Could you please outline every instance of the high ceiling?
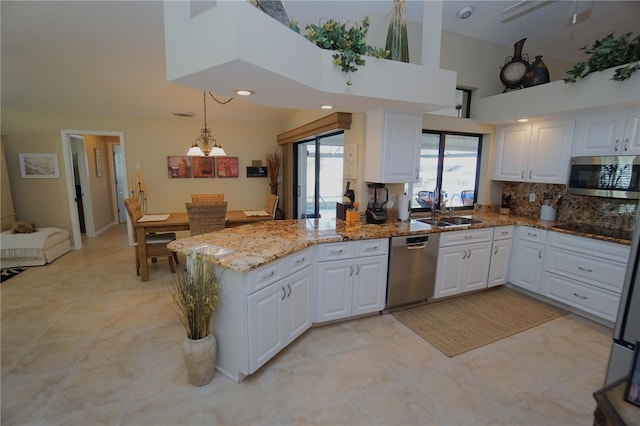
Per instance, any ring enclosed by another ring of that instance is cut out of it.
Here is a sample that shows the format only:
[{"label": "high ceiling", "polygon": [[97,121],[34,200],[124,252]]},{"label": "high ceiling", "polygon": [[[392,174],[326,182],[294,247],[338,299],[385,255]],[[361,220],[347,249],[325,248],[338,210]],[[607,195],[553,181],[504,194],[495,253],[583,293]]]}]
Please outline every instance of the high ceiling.
[{"label": "high ceiling", "polygon": [[[162,1],[66,1],[62,2],[4,1],[0,3],[2,39],[2,106],[36,111],[49,110],[105,115],[149,116],[169,117],[173,111],[201,113],[202,92],[165,82],[163,12]],[[527,36],[526,48],[570,62],[576,62],[580,47],[615,30],[617,34],[637,30],[640,13],[640,2],[599,1],[594,3],[587,21],[568,27],[566,21],[573,1],[526,1],[511,14],[503,14],[502,10],[520,1],[444,1],[443,29],[507,46]],[[348,1],[284,0],[284,4],[290,18],[298,20],[302,24],[319,21],[321,17],[330,16],[343,22],[359,20],[368,13],[385,14],[391,6],[391,0],[352,0]],[[272,120],[285,115],[289,111],[258,106],[239,99],[222,106],[209,101],[209,116],[222,120]],[[406,0],[407,19],[420,22],[423,14],[421,1]],[[468,19],[460,20],[455,13],[464,6],[471,6],[475,9]]]}]

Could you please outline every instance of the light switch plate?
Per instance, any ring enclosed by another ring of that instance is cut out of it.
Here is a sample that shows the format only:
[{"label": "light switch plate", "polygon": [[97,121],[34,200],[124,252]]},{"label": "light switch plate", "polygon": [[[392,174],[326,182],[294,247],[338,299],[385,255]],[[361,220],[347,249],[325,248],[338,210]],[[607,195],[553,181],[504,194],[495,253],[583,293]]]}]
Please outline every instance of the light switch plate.
[{"label": "light switch plate", "polygon": [[529,201],[531,202],[535,202],[536,200],[536,194],[534,193],[530,193],[529,196]]}]

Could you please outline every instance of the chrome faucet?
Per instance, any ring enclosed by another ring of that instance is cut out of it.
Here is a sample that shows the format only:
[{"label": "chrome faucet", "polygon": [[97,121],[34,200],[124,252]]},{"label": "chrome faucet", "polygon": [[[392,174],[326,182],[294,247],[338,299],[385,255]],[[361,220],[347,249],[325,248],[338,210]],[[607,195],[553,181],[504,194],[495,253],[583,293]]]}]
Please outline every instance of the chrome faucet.
[{"label": "chrome faucet", "polygon": [[459,194],[456,193],[452,195],[450,201],[451,204],[449,208],[449,217],[451,217],[454,209],[453,202],[453,201],[456,196],[460,200],[461,206],[463,203],[460,194]]}]

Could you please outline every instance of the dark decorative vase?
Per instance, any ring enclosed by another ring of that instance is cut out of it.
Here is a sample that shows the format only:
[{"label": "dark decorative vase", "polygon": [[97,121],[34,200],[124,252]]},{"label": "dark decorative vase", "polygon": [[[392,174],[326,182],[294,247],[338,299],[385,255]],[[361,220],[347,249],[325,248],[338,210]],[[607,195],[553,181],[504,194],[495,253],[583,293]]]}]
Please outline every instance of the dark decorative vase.
[{"label": "dark decorative vase", "polygon": [[535,60],[530,66],[529,71],[527,72],[523,81],[523,86],[528,87],[548,83],[550,80],[549,71],[541,56],[535,56]]}]

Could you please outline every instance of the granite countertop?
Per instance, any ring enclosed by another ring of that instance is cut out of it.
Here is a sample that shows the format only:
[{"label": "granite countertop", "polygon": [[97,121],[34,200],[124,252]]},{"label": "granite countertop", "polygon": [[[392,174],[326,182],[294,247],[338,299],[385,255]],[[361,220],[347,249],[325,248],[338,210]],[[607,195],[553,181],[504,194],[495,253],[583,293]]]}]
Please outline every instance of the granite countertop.
[{"label": "granite countertop", "polygon": [[357,222],[349,222],[333,219],[317,219],[279,220],[254,223],[226,229],[212,233],[198,235],[173,241],[167,246],[172,250],[185,254],[195,247],[205,244],[226,249],[232,253],[211,260],[216,264],[225,268],[241,272],[248,271],[316,244],[353,240],[361,240],[427,234],[435,232],[449,232],[462,230],[511,225],[524,225],[574,235],[578,235],[605,241],[629,245],[630,241],[626,239],[614,238],[557,228],[559,224],[516,215],[500,215],[496,213],[473,212],[473,218],[482,222],[464,226],[436,227],[411,219],[410,221],[380,224],[368,224],[363,221]]}]

